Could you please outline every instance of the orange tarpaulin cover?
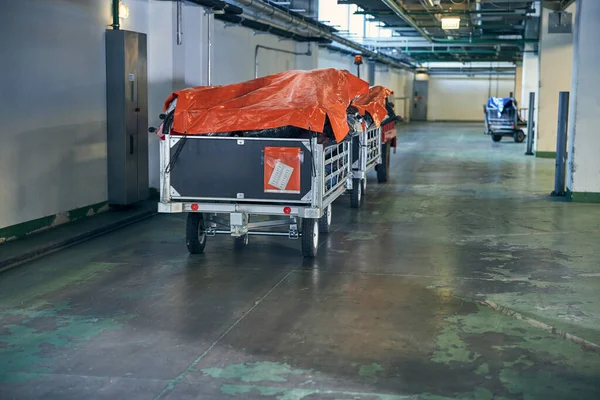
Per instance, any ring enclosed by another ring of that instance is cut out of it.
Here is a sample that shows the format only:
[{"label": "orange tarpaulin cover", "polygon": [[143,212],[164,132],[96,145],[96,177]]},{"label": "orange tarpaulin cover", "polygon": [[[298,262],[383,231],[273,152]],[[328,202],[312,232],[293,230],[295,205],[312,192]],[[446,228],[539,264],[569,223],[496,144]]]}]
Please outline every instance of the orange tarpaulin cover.
[{"label": "orange tarpaulin cover", "polygon": [[173,93],[165,102],[165,112],[173,99],[178,98],[174,114],[173,129],[177,133],[200,134],[269,129],[287,126],[293,126],[323,133],[326,116],[328,116],[336,139],[339,143],[349,132],[346,116],[346,109],[356,97],[368,94],[369,84],[345,70],[329,69],[319,69],[308,71],[288,71],[240,83],[222,86],[189,88]]},{"label": "orange tarpaulin cover", "polygon": [[387,116],[386,104],[386,100],[393,92],[385,87],[379,86],[370,87],[368,94],[359,96],[352,105],[357,108],[360,114],[364,116],[365,112],[369,112],[376,126],[379,127],[382,121]]}]

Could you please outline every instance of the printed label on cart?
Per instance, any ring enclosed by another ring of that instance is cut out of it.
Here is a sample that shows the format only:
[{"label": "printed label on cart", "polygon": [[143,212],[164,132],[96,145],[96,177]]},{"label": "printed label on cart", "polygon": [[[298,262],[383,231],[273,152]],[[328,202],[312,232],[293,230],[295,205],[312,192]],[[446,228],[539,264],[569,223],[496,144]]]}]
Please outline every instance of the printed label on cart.
[{"label": "printed label on cart", "polygon": [[271,147],[265,147],[264,152],[264,193],[281,193],[300,194],[300,170],[302,159],[301,148]]},{"label": "printed label on cart", "polygon": [[280,190],[285,190],[292,175],[294,169],[291,167],[279,161],[275,162],[275,166],[270,178],[268,184],[275,187]]}]

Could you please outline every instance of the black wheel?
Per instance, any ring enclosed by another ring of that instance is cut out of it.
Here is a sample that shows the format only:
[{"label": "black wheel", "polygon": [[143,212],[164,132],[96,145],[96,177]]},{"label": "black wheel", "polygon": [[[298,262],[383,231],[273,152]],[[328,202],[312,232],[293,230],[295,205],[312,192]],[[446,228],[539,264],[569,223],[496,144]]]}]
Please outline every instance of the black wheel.
[{"label": "black wheel", "polygon": [[495,142],[500,142],[502,138],[502,136],[500,135],[492,135],[492,140]]},{"label": "black wheel", "polygon": [[518,130],[518,131],[514,133],[513,137],[515,142],[517,143],[521,143],[523,142],[525,138],[525,134],[523,130]]},{"label": "black wheel", "polygon": [[331,230],[330,229],[332,218],[332,205],[330,204],[324,211],[324,212],[323,216],[319,219],[319,232],[322,233],[327,233]]},{"label": "black wheel", "polygon": [[187,217],[186,228],[186,244],[188,249],[191,254],[202,254],[204,251],[206,243],[206,236],[205,229],[204,218],[203,214],[199,213],[189,213]]},{"label": "black wheel", "polygon": [[302,252],[304,257],[309,258],[314,258],[317,253],[319,237],[319,219],[312,219],[306,218],[302,220],[302,235],[301,239],[302,245]]},{"label": "black wheel", "polygon": [[351,201],[351,207],[354,208],[359,208],[362,206],[363,198],[363,190],[364,188],[363,183],[360,179],[356,178],[354,179],[353,180],[353,187]]},{"label": "black wheel", "polygon": [[382,143],[382,163],[377,165],[376,167],[378,182],[380,183],[384,183],[388,181],[389,175],[390,157],[390,153],[391,145],[387,143]]},{"label": "black wheel", "polygon": [[246,247],[249,243],[249,236],[250,235],[246,234],[240,237],[236,237],[234,240],[234,244],[236,249],[240,250]]}]

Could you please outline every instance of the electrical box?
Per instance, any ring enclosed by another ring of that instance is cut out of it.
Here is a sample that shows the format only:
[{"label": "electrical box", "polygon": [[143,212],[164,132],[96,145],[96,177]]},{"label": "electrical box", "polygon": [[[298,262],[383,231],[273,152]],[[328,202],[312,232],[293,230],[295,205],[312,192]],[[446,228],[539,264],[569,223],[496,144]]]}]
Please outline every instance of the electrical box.
[{"label": "electrical box", "polygon": [[108,203],[112,205],[125,206],[149,198],[148,158],[148,107],[147,84],[147,39],[145,34],[120,30],[106,30],[107,121],[108,196]]},{"label": "electrical box", "polygon": [[563,33],[572,33],[572,13],[564,12],[552,12],[549,14],[548,29],[548,34]]}]

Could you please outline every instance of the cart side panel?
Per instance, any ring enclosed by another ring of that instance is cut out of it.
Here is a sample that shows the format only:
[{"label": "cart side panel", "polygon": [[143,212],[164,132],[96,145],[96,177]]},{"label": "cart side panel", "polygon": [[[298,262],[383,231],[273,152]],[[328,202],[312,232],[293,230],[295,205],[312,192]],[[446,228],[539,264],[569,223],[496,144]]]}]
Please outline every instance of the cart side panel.
[{"label": "cart side panel", "polygon": [[[280,202],[287,201],[301,201],[310,192],[313,172],[313,159],[309,148],[300,141],[291,141],[267,139],[253,140],[242,140],[204,137],[188,137],[181,140],[170,149],[170,156],[173,161],[170,174],[171,187],[178,193],[172,198],[227,199],[242,201],[256,200]],[[264,152],[265,147],[285,147],[301,149],[300,179],[300,193],[265,193]],[[303,202],[310,202],[309,198]]]}]

